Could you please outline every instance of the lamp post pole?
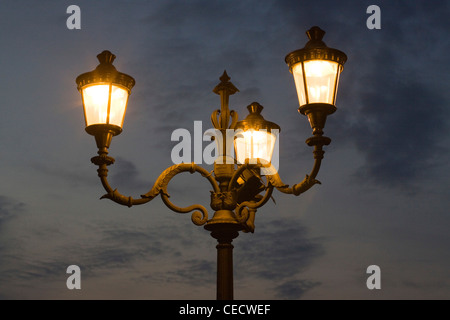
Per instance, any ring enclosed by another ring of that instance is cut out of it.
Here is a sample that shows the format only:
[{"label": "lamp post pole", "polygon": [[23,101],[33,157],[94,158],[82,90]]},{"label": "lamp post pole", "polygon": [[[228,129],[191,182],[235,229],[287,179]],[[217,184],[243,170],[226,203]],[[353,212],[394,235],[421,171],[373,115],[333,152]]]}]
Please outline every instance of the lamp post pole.
[{"label": "lamp post pole", "polygon": [[234,238],[238,237],[238,231],[232,228],[228,229],[225,225],[211,232],[211,236],[218,240],[217,249],[217,277],[216,294],[217,300],[233,300],[233,250],[234,246],[231,244]]},{"label": "lamp post pole", "polygon": [[234,129],[237,121],[237,114],[233,111],[229,111],[229,96],[239,91],[230,81],[229,77],[225,71],[220,78],[221,82],[212,90],[221,97],[221,109],[213,112],[211,119],[216,130],[220,130],[222,138],[222,149],[217,160],[214,164],[214,170],[215,178],[219,183],[220,192],[213,197],[223,201],[212,201],[212,208],[216,210],[212,219],[208,221],[204,228],[211,232],[211,236],[217,240],[217,300],[233,300],[233,247],[232,242],[243,228],[237,219],[233,211],[237,205],[236,194],[234,191],[230,192],[228,190],[229,183],[235,170],[234,162],[228,163],[227,159],[228,149],[226,135],[227,137],[226,129]]},{"label": "lamp post pole", "polygon": [[[98,175],[106,192],[100,199],[106,198],[124,206],[142,205],[160,196],[164,204],[172,211],[183,214],[192,212],[191,219],[195,225],[204,227],[217,241],[217,300],[233,300],[233,247],[232,242],[241,232],[254,232],[255,227],[254,222],[257,209],[263,206],[270,199],[275,188],[280,192],[298,196],[320,182],[316,178],[319,171],[324,152],[322,148],[332,140],[322,135],[326,117],[336,111],[335,102],[339,75],[347,58],[341,51],[327,47],[321,40],[325,32],[316,26],[306,32],[310,40],[303,49],[296,50],[287,55],[285,60],[294,76],[300,104],[299,112],[307,116],[314,134],[306,140],[307,145],[314,146],[314,164],[310,174],[299,183],[291,187],[283,182],[277,171],[271,163],[276,137],[280,129],[278,125],[263,118],[261,114],[263,108],[257,101],[248,105],[249,115],[244,119],[238,122],[238,114],[229,108],[229,97],[239,91],[230,81],[230,77],[224,72],[213,92],[220,96],[221,108],[212,112],[211,121],[216,130],[217,154],[212,173],[194,163],[188,164],[184,163],[172,165],[161,173],[150,190],[138,198],[122,195],[118,190],[111,187],[108,181],[108,166],[114,164],[114,159],[107,154],[113,137],[121,133],[129,95],[135,82],[131,76],[118,72],[112,63],[116,57],[107,50],[97,56],[100,62],[95,70],[79,75],[76,80],[78,89],[81,93],[86,123],[85,131],[95,137],[99,154],[90,160],[98,167]],[[198,173],[211,184],[210,205],[215,214],[209,219],[207,208],[197,203],[186,207],[180,207],[171,202],[167,188],[172,178],[183,172]],[[233,143],[236,150],[236,157],[232,156]],[[230,129],[233,133],[231,142],[228,133]]]}]

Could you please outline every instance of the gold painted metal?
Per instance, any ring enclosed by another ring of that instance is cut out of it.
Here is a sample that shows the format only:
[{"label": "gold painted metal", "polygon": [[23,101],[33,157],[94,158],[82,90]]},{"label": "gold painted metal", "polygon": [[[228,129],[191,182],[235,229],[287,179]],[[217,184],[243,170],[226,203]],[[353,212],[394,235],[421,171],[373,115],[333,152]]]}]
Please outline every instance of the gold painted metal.
[{"label": "gold painted metal", "polygon": [[[111,136],[119,135],[122,131],[122,127],[116,124],[110,123],[111,102],[112,86],[125,90],[129,97],[132,88],[135,84],[135,79],[126,74],[119,72],[112,64],[116,57],[116,56],[109,51],[106,50],[96,56],[100,63],[93,71],[87,72],[80,75],[76,78],[77,88],[82,94],[83,103],[83,107],[85,111],[86,129],[85,127],[86,132],[96,137],[97,145],[102,141],[107,140],[111,141]],[[105,123],[98,123],[92,124],[88,123],[88,116],[86,110],[87,106],[84,97],[83,90],[90,89],[96,86],[109,86],[109,96],[107,100],[107,112],[105,120]],[[126,105],[128,101],[128,96],[125,103],[124,114],[126,111]]]},{"label": "gold painted metal", "polygon": [[[191,219],[195,225],[202,226],[217,240],[217,299],[233,300],[233,280],[232,241],[239,235],[239,231],[246,232],[255,232],[255,218],[257,209],[265,205],[272,196],[272,192],[275,188],[281,192],[298,196],[320,182],[316,178],[319,171],[324,152],[323,147],[332,141],[328,138],[323,136],[323,129],[327,115],[336,111],[328,106],[306,106],[299,111],[309,117],[314,136],[306,140],[307,145],[314,147],[314,164],[310,173],[299,183],[292,186],[286,185],[271,164],[264,161],[253,163],[246,162],[242,164],[233,163],[227,163],[227,151],[226,139],[223,139],[223,149],[214,165],[214,170],[210,172],[194,163],[172,165],[161,173],[150,190],[138,198],[122,195],[118,190],[111,187],[108,181],[108,166],[114,164],[114,158],[108,156],[108,149],[112,138],[116,133],[113,129],[103,126],[95,131],[96,142],[99,154],[91,159],[92,163],[98,166],[98,175],[106,192],[102,197],[128,207],[144,204],[160,196],[164,204],[172,211],[183,214],[192,212]],[[229,110],[229,97],[239,91],[230,81],[230,78],[225,71],[220,78],[220,82],[212,91],[220,96],[221,108],[212,112],[211,121],[215,129],[220,130],[224,137],[227,129],[234,129],[238,126],[243,127],[249,127],[253,125],[280,129],[276,124],[257,118],[261,109],[256,101],[250,105],[251,116],[238,123],[238,114],[233,110]],[[214,213],[210,218],[206,208],[198,203],[185,207],[180,207],[174,204],[170,199],[167,188],[171,180],[177,175],[184,172],[197,173],[207,179],[211,186],[210,205]],[[77,85],[82,85],[83,81],[88,81],[92,75],[88,73],[77,78]],[[262,167],[272,169],[273,174],[262,177],[259,172]]]},{"label": "gold painted metal", "polygon": [[306,32],[309,39],[307,43],[304,48],[296,50],[288,54],[285,58],[285,60],[291,70],[296,63],[312,60],[324,60],[333,61],[339,63],[342,69],[344,64],[347,60],[346,54],[339,50],[328,47],[322,40],[323,36],[325,35],[325,31],[316,26],[314,26]]},{"label": "gold painted metal", "polygon": [[[322,40],[325,32],[316,25],[306,32],[309,39],[304,48],[291,52],[285,58],[285,62],[289,65],[289,70],[293,73],[293,68],[301,64],[304,89],[301,85],[298,89],[299,101],[303,99],[299,98],[305,95],[306,104],[301,104],[298,110],[300,113],[307,116],[313,131],[314,138],[308,139],[307,144],[311,146],[314,145],[320,146],[318,150],[324,145],[328,145],[331,140],[322,136],[327,116],[335,112],[337,107],[334,104],[336,98],[339,76],[342,71],[347,58],[346,54],[339,50],[328,47]],[[329,83],[327,89],[333,88],[332,93],[332,103],[319,102],[311,103],[308,93],[310,91],[308,88],[309,84],[305,75],[305,63],[313,61],[319,63],[326,61],[337,64],[336,72],[333,83]]]}]

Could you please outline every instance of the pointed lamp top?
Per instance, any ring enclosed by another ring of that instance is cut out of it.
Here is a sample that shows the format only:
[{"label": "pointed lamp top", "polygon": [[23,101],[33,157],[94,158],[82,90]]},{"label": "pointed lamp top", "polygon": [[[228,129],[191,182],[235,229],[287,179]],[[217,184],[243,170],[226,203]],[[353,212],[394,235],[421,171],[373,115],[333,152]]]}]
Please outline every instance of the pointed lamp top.
[{"label": "pointed lamp top", "polygon": [[104,50],[104,51],[97,55],[97,57],[98,61],[102,64],[112,64],[116,57],[116,56],[109,51],[108,50]]},{"label": "pointed lamp top", "polygon": [[221,81],[213,90],[213,92],[219,95],[220,95],[222,90],[226,95],[232,95],[240,91],[233,85],[234,84],[228,80],[232,79],[230,78],[225,70],[222,75],[219,79]]},{"label": "pointed lamp top", "polygon": [[222,81],[220,82],[227,82],[231,79],[228,75],[225,69],[222,75],[219,79],[220,80]]},{"label": "pointed lamp top", "polygon": [[326,32],[319,27],[317,26],[313,26],[312,28],[305,32],[310,40],[317,40],[321,41],[323,37]]},{"label": "pointed lamp top", "polygon": [[309,39],[305,46],[306,49],[312,48],[327,47],[325,43],[322,40],[326,32],[317,26],[313,26],[313,27],[309,29],[306,33]]},{"label": "pointed lamp top", "polygon": [[263,106],[261,105],[257,102],[254,102],[247,106],[247,108],[250,114],[260,115],[261,111],[263,110]]}]

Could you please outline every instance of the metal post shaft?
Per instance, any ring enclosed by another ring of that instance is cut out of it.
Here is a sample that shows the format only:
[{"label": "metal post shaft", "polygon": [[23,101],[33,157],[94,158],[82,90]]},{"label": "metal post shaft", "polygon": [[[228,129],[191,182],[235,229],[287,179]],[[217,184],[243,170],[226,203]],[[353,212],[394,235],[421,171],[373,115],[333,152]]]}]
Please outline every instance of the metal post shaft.
[{"label": "metal post shaft", "polygon": [[231,244],[231,241],[220,242],[218,239],[219,243],[216,247],[217,249],[217,300],[233,300],[233,250],[234,246]]},{"label": "metal post shaft", "polygon": [[217,249],[217,300],[233,300],[233,250],[234,246],[231,244],[234,238],[235,238],[239,235],[238,231],[241,227],[234,224],[222,223],[224,224],[219,223],[211,226],[207,229],[212,230],[211,236],[217,239],[218,243],[216,247]]}]

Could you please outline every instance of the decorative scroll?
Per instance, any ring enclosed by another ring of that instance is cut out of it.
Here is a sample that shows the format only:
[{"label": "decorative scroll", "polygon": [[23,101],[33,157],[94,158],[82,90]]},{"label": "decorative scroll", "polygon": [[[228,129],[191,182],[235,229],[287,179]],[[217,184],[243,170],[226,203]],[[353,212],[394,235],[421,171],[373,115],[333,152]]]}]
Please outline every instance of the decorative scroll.
[{"label": "decorative scroll", "polygon": [[220,129],[220,126],[218,120],[218,115],[220,114],[220,110],[218,109],[214,111],[213,111],[211,115],[211,121],[213,125],[214,128],[216,129]]},{"label": "decorative scroll", "polygon": [[231,119],[232,117],[232,122],[229,127],[229,129],[234,129],[238,120],[238,115],[236,111],[232,110],[230,112]]},{"label": "decorative scroll", "polygon": [[[238,166],[236,171],[234,165],[220,166],[215,166],[215,177],[209,172],[194,163],[190,164],[178,164],[169,167],[161,173],[150,190],[138,199],[123,195],[116,189],[112,189],[107,180],[108,171],[107,166],[114,163],[114,159],[108,156],[107,147],[99,148],[98,155],[90,160],[99,167],[97,171],[103,186],[107,193],[100,198],[107,198],[119,204],[129,207],[146,203],[160,195],[164,204],[173,211],[180,213],[186,213],[193,212],[191,218],[193,223],[200,226],[208,222],[208,213],[206,208],[198,203],[185,207],[180,207],[171,202],[167,189],[168,185],[173,177],[182,172],[199,173],[209,181],[213,189],[211,193],[211,208],[216,211],[222,210],[235,211],[237,221],[243,225],[246,231],[254,232],[254,217],[257,209],[265,204],[271,196],[275,187],[281,192],[298,196],[320,182],[315,179],[318,173],[323,155],[322,146],[330,144],[330,139],[316,134],[305,142],[310,146],[314,146],[314,166],[311,172],[303,181],[290,187],[283,183],[276,169],[268,162],[259,158],[256,164],[246,163]],[[219,84],[212,90],[221,97],[221,108],[212,112],[211,121],[215,129],[224,134],[227,129],[235,129],[238,121],[238,114],[233,110],[229,111],[229,97],[239,91],[230,81],[230,77],[224,71]],[[249,170],[255,177],[261,179],[258,172],[260,168],[265,168],[266,183],[262,182],[257,184],[257,188],[251,191],[249,196],[239,197],[238,190],[245,193],[245,188],[239,188],[238,180],[245,170]],[[223,151],[228,150],[225,136],[224,141]],[[265,186],[265,192],[264,196],[259,195]]]},{"label": "decorative scroll", "polygon": [[259,201],[244,201],[237,207],[236,212],[236,217],[239,222],[244,226],[244,232],[249,232],[253,233],[255,229],[255,216],[258,208],[263,206],[271,197],[274,188],[270,184],[267,188],[264,196],[258,195],[254,198],[259,199]]},{"label": "decorative scroll", "polygon": [[224,121],[226,122],[224,124],[222,120],[221,110],[217,109],[218,110],[213,111],[211,115],[211,121],[213,125],[214,128],[219,130],[224,129],[234,129],[238,120],[238,113],[233,110],[230,111],[226,110],[224,111],[228,113],[228,118],[231,117],[231,123],[228,127],[228,121]]},{"label": "decorative scroll", "polygon": [[197,225],[200,226],[206,223],[208,219],[208,213],[206,208],[202,205],[196,204],[186,207],[179,207],[173,204],[169,199],[169,195],[167,189],[169,183],[174,176],[183,172],[188,172],[192,173],[199,172],[203,177],[207,178],[213,188],[214,192],[220,192],[219,187],[210,172],[193,163],[191,164],[179,164],[171,166],[162,172],[156,181],[152,189],[144,195],[141,195],[141,199],[134,199],[131,197],[127,197],[119,193],[117,189],[112,190],[106,178],[107,176],[107,172],[106,165],[101,165],[98,171],[102,172],[101,179],[103,186],[108,193],[101,197],[100,199],[107,198],[117,203],[129,206],[142,204],[153,200],[156,196],[160,195],[165,205],[172,210],[179,213],[186,213],[194,211],[191,217],[192,222]]},{"label": "decorative scroll", "polygon": [[267,177],[269,180],[269,182],[281,192],[288,194],[293,194],[297,196],[311,188],[313,185],[317,184],[321,184],[321,182],[313,178],[310,177],[312,176],[306,175],[306,176],[303,181],[298,184],[295,184],[292,188],[287,185],[283,183],[278,173]]},{"label": "decorative scroll", "polygon": [[193,163],[189,164],[178,164],[170,167],[163,171],[155,183],[152,189],[147,193],[140,197],[151,200],[160,194],[165,205],[170,209],[178,213],[186,213],[194,211],[191,217],[193,223],[200,226],[206,223],[208,219],[207,209],[203,205],[196,204],[186,207],[179,207],[173,204],[169,199],[169,195],[167,189],[169,183],[173,177],[182,172],[188,172],[192,173],[199,172],[203,177],[207,178],[214,190],[214,192],[219,192],[219,188],[215,180],[210,173],[201,167]]}]

